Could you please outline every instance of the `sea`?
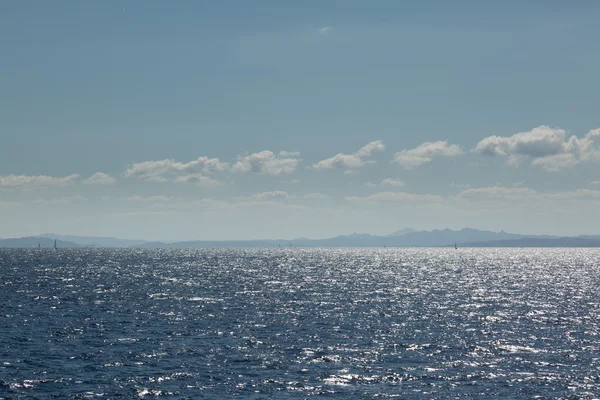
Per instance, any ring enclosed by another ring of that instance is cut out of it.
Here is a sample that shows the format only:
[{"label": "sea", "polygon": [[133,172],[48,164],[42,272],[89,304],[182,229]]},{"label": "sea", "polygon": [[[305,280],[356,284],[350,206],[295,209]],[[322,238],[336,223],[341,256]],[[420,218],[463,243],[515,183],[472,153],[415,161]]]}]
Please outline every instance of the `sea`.
[{"label": "sea", "polygon": [[0,399],[301,399],[310,398],[359,399],[600,399],[600,249],[319,249],[259,249],[138,250],[130,249],[0,249]]}]

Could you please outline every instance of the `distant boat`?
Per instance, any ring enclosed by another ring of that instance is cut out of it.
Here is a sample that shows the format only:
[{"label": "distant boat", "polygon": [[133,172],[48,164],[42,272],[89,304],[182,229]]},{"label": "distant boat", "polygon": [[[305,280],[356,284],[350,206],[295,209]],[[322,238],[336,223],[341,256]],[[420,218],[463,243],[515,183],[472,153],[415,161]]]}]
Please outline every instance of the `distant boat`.
[{"label": "distant boat", "polygon": [[40,249],[41,247],[40,243],[38,242],[37,248]]},{"label": "distant boat", "polygon": [[457,249],[457,245],[455,241],[454,248]]},{"label": "distant boat", "polygon": [[57,243],[55,238],[54,243],[54,249],[57,249]]}]

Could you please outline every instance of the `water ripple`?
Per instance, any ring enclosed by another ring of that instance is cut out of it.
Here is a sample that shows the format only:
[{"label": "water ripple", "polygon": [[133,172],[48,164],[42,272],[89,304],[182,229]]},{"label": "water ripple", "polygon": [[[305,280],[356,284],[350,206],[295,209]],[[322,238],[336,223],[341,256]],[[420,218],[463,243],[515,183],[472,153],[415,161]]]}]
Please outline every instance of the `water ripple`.
[{"label": "water ripple", "polygon": [[597,292],[600,281],[600,251],[593,249],[373,249],[138,250],[66,249],[57,251],[35,250],[0,250],[0,399],[99,398],[253,398],[401,398],[405,399],[490,398],[533,398],[552,399],[593,398],[600,390],[600,302]]}]

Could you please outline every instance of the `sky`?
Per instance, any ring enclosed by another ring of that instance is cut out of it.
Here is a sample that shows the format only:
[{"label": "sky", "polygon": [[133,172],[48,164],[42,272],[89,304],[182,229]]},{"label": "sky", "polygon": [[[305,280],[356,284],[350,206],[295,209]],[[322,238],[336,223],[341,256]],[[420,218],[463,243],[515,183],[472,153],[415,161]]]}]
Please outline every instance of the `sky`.
[{"label": "sky", "polygon": [[21,1],[0,1],[0,238],[47,233],[110,236],[151,240],[321,238],[356,232],[386,234],[407,227],[423,230],[466,227],[531,234],[600,234],[600,23],[600,1],[425,1],[417,2],[348,0],[175,2],[153,1]]}]

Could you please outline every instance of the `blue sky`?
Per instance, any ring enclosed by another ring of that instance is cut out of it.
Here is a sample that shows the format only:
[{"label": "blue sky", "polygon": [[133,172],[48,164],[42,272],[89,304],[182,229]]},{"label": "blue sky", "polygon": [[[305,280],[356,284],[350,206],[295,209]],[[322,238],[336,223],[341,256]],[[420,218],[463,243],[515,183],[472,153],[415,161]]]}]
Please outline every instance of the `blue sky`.
[{"label": "blue sky", "polygon": [[595,223],[600,216],[600,54],[598,50],[600,3],[593,1],[476,2],[320,1],[286,2],[276,1],[164,2],[154,1],[54,2],[17,1],[0,3],[0,238],[47,232],[161,239],[195,239],[323,237],[357,231],[383,234],[408,226],[420,229],[469,227],[530,233],[576,234],[600,232]]}]

